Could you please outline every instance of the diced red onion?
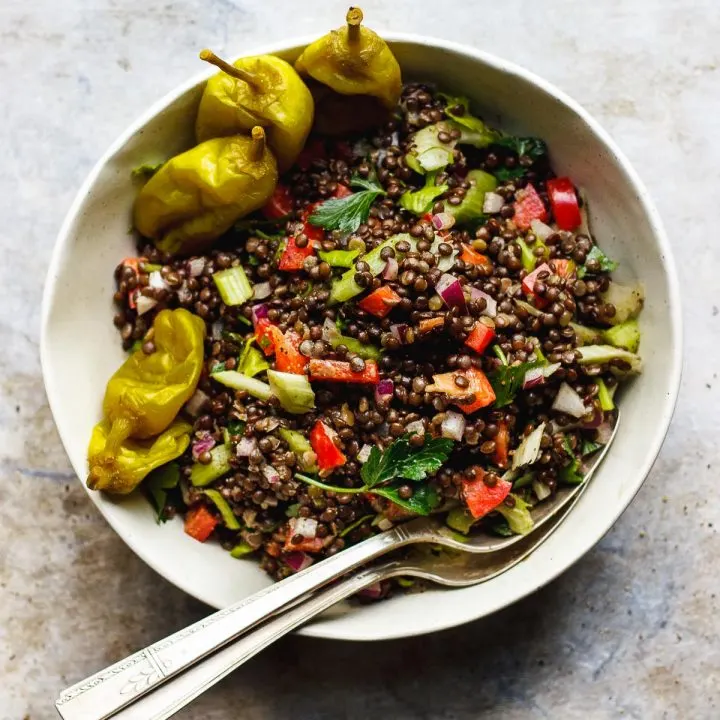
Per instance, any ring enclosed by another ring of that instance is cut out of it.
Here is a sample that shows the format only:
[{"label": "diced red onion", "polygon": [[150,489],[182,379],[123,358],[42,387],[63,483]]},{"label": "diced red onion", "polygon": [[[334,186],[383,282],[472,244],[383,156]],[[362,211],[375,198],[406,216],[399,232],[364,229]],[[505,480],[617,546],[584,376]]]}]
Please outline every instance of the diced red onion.
[{"label": "diced red onion", "polygon": [[387,518],[383,517],[378,521],[377,525],[378,529],[384,532],[392,528],[394,524]]},{"label": "diced red onion", "polygon": [[399,264],[396,258],[391,257],[386,260],[385,266],[382,273],[382,277],[384,280],[391,281],[397,279],[399,270]]},{"label": "diced red onion", "polygon": [[613,425],[609,421],[605,421],[597,428],[596,433],[596,442],[603,445],[607,445],[610,441],[612,437],[613,431]]},{"label": "diced red onion", "polygon": [[297,518],[292,518],[289,523],[291,535],[300,535],[307,539],[313,539],[316,537],[318,522],[316,519],[299,517]]},{"label": "diced red onion", "polygon": [[145,295],[138,293],[136,299],[136,308],[138,315],[142,315],[152,309],[157,305],[158,301]]},{"label": "diced red onion", "polygon": [[198,389],[193,395],[187,403],[184,410],[192,417],[198,417],[209,402],[210,398],[202,391]]},{"label": "diced red onion", "polygon": [[381,403],[390,399],[391,399],[394,392],[394,382],[389,379],[381,379],[375,387],[375,398],[376,402]]},{"label": "diced red onion", "polygon": [[383,594],[383,587],[381,582],[376,582],[360,591],[358,594],[363,597],[374,600],[378,600],[382,598]]},{"label": "diced red onion", "polygon": [[598,407],[596,407],[594,412],[588,421],[584,421],[581,425],[583,429],[595,429],[599,427],[604,421],[604,414],[602,410]]},{"label": "diced red onion", "polygon": [[406,344],[406,333],[409,326],[406,324],[400,323],[402,324],[394,324],[390,326],[390,330],[392,335],[402,344]]},{"label": "diced red onion", "polygon": [[156,289],[169,290],[170,287],[163,277],[159,271],[154,271],[149,274],[148,279],[148,286]]},{"label": "diced red onion", "polygon": [[450,308],[456,307],[460,309],[462,314],[466,314],[467,308],[465,299],[461,284],[457,278],[450,274],[444,273],[437,282],[435,289],[442,299],[445,304]]},{"label": "diced red onion", "polygon": [[268,314],[268,308],[266,304],[260,303],[262,304],[257,304],[252,307],[252,321],[255,326],[260,319],[267,318]]},{"label": "diced red onion", "polygon": [[407,424],[405,428],[406,432],[412,435],[419,434],[424,435],[425,431],[425,426],[422,420],[417,420]]},{"label": "diced red onion", "polygon": [[550,377],[553,374],[561,367],[561,363],[556,363],[548,365],[532,368],[526,372],[523,383],[523,389],[529,389],[543,384],[546,378]]},{"label": "diced red onion", "polygon": [[531,228],[536,237],[544,241],[548,237],[555,232],[552,227],[549,226],[538,219],[534,219],[531,223]]},{"label": "diced red onion", "polygon": [[212,436],[207,432],[202,438],[198,439],[193,443],[191,451],[193,459],[197,461],[200,455],[211,450],[216,444],[216,442]]},{"label": "diced red onion", "polygon": [[565,382],[563,382],[552,404],[552,409],[558,412],[562,412],[577,418],[582,417],[587,414],[588,410],[579,394]]},{"label": "diced red onion", "polygon": [[206,261],[203,257],[197,257],[199,258],[194,258],[188,261],[188,269],[190,277],[196,277],[201,276],[204,270]]},{"label": "diced red onion", "polygon": [[313,564],[314,560],[311,556],[306,553],[298,551],[294,551],[284,555],[283,558],[287,565],[296,573],[301,571]]},{"label": "diced red onion", "polygon": [[492,192],[486,192],[483,203],[483,212],[487,214],[496,214],[500,212],[505,203],[505,199],[499,194]]},{"label": "diced red onion", "polygon": [[326,342],[332,344],[332,341],[339,336],[339,332],[336,324],[329,318],[325,318],[322,328],[322,339]]},{"label": "diced red onion", "polygon": [[465,417],[459,413],[452,411],[448,411],[441,424],[441,433],[442,437],[452,439],[456,441],[461,441],[465,430],[466,424]]},{"label": "diced red onion", "polygon": [[257,442],[255,438],[245,437],[244,435],[237,444],[236,453],[238,457],[249,457],[254,450],[257,449]]},{"label": "diced red onion", "polygon": [[212,323],[211,328],[211,337],[213,340],[217,340],[221,339],[224,328],[224,322],[219,320]]},{"label": "diced red onion", "polygon": [[449,229],[453,227],[455,223],[455,218],[448,213],[443,212],[431,216],[431,220],[434,227],[438,230],[445,230]]},{"label": "diced red onion", "polygon": [[258,283],[253,286],[253,298],[257,300],[261,300],[269,297],[272,293],[272,289],[269,282],[261,282],[263,283]]},{"label": "diced red onion", "polygon": [[273,466],[269,465],[263,465],[262,472],[265,478],[271,486],[276,485],[280,483],[280,476],[277,470]]},{"label": "diced red onion", "polygon": [[357,460],[361,463],[365,463],[369,458],[372,447],[371,445],[366,443],[361,448],[357,455]]},{"label": "diced red onion", "polygon": [[472,298],[477,300],[484,299],[486,303],[486,307],[482,314],[492,318],[496,317],[497,313],[497,301],[488,294],[477,288],[470,286],[470,293]]},{"label": "diced red onion", "polygon": [[529,435],[524,438],[516,450],[513,456],[512,468],[515,469],[526,465],[530,465],[536,462],[541,452],[541,442],[546,423],[541,423],[538,427],[533,430]]}]

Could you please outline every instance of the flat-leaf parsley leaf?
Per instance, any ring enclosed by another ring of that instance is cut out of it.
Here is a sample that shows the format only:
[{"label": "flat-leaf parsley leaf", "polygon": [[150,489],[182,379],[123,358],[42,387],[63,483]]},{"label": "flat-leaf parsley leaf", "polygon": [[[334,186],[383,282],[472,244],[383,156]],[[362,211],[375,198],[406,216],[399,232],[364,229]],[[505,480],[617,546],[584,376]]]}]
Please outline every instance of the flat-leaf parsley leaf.
[{"label": "flat-leaf parsley leaf", "polygon": [[351,181],[351,186],[365,189],[342,198],[332,198],[317,206],[308,220],[311,224],[329,230],[337,230],[344,233],[351,233],[356,231],[360,225],[367,221],[371,207],[376,198],[386,194],[382,187],[373,180],[354,176]]}]

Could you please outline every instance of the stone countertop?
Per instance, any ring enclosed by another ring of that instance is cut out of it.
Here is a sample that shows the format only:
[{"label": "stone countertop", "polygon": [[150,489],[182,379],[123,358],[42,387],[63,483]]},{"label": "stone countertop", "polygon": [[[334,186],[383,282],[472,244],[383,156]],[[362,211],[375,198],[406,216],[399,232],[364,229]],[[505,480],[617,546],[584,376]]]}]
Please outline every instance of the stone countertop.
[{"label": "stone countertop", "polygon": [[[494,52],[533,69],[577,98],[615,137],[649,187],[665,221],[678,260],[686,320],[685,379],[674,423],[656,466],[631,507],[597,547],[549,587],[491,618],[433,636],[369,645],[291,638],[266,652],[177,716],[191,720],[252,720],[362,718],[422,719],[531,718],[715,718],[720,716],[720,607],[717,565],[720,554],[718,486],[720,303],[717,293],[720,254],[714,215],[720,183],[720,52],[710,29],[720,27],[720,5],[714,0],[605,0],[601,3],[546,0],[542,3],[399,0],[393,3],[367,0],[363,5],[369,25],[444,36]],[[3,0],[0,10],[0,217],[0,247],[9,254],[0,266],[0,358],[3,370],[0,418],[0,720],[55,719],[53,700],[61,688],[203,615],[205,608],[159,578],[123,545],[88,501],[61,448],[44,395],[37,354],[42,284],[57,230],[85,174],[118,133],[153,101],[197,70],[196,51],[206,45],[228,54],[291,34],[320,33],[339,22],[347,3],[330,0],[183,0],[162,3],[128,0]]]}]

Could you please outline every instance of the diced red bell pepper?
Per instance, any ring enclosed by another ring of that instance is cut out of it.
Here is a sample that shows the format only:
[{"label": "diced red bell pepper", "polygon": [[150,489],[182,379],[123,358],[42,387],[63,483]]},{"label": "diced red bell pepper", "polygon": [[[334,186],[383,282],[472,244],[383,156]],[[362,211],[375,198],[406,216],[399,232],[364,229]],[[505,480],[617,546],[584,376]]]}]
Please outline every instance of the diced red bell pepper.
[{"label": "diced red bell pepper", "polygon": [[379,373],[377,363],[371,360],[365,360],[365,369],[360,372],[353,371],[349,362],[329,360],[311,359],[308,364],[311,380],[332,381],[362,384],[377,384],[379,380]]},{"label": "diced red bell pepper", "polygon": [[419,330],[420,334],[424,334],[432,330],[437,327],[443,326],[445,321],[445,317],[434,317],[436,318],[425,319],[421,320],[419,324]]},{"label": "diced red bell pepper", "polygon": [[333,194],[333,198],[342,198],[347,197],[353,194],[352,190],[346,186],[338,182],[336,189]]},{"label": "diced red bell pepper", "polygon": [[569,277],[575,269],[575,265],[574,261],[567,259],[555,259],[549,262],[550,264],[556,274],[561,277]]},{"label": "diced red bell pepper", "polygon": [[323,548],[324,543],[323,539],[318,537],[310,538],[304,537],[302,541],[298,543],[291,542],[295,534],[294,529],[296,518],[291,518],[289,522],[289,528],[283,550],[287,552],[289,551],[310,552],[320,552]]},{"label": "diced red bell pepper", "polygon": [[534,290],[535,283],[540,273],[544,273],[549,276],[553,271],[547,263],[542,263],[526,276],[525,277],[522,282],[522,288],[523,290],[529,298],[534,298],[534,300],[536,307],[541,308],[545,307],[549,301],[544,298],[539,297],[535,295]]},{"label": "diced red bell pepper", "polygon": [[270,199],[262,209],[263,214],[269,219],[276,219],[281,218],[289,214],[293,211],[294,203],[292,192],[288,186],[278,183]]},{"label": "diced red bell pepper", "polygon": [[324,142],[317,138],[315,138],[308,141],[303,149],[300,153],[297,159],[296,164],[301,170],[305,171],[309,169],[314,161],[320,159],[325,159],[327,154]]},{"label": "diced red bell pepper", "polygon": [[297,271],[303,268],[305,259],[313,255],[314,251],[313,245],[311,240],[308,241],[305,247],[301,248],[297,246],[295,237],[290,237],[278,263],[278,269],[285,271]]},{"label": "diced red bell pepper", "polygon": [[515,213],[513,219],[516,226],[523,230],[529,229],[533,220],[539,220],[543,222],[547,221],[547,211],[540,197],[532,184],[529,184],[518,193],[518,198],[514,204]]},{"label": "diced red bell pepper", "polygon": [[346,457],[337,446],[335,441],[338,439],[337,433],[321,421],[319,419],[315,424],[310,432],[310,444],[317,457],[317,464],[320,470],[330,470],[346,463]]},{"label": "diced red bell pepper", "polygon": [[[127,257],[121,262],[122,266],[130,268],[133,272],[136,280],[139,278],[140,272],[139,264],[147,262],[147,259],[143,257]],[[136,309],[136,301],[139,294],[139,289],[137,288],[128,292],[127,296],[128,306],[132,309]]]},{"label": "diced red bell pepper", "polygon": [[283,336],[278,330],[279,337],[275,334],[275,339],[276,369],[282,372],[298,374],[303,374],[309,359],[300,353],[298,348],[302,340],[301,336],[289,329]]},{"label": "diced red bell pepper", "polygon": [[569,178],[565,177],[561,178],[557,178],[547,181],[547,190],[553,214],[558,227],[563,230],[569,231],[573,231],[581,224],[582,220],[577,196],[573,185]]},{"label": "diced red bell pepper", "polygon": [[305,234],[309,241],[309,245],[314,241],[318,241],[323,240],[325,236],[323,228],[312,224],[308,221],[316,208],[321,203],[316,203],[308,206],[303,212],[301,218],[303,222],[303,234]]},{"label": "diced red bell pepper", "polygon": [[[471,413],[494,402],[496,396],[491,384],[485,374],[479,369],[472,367],[469,369],[433,375],[433,384],[426,387],[426,391],[444,393],[452,399],[454,404],[467,414]],[[460,376],[464,377],[470,382],[467,387],[461,388],[456,384],[455,379]],[[456,399],[466,397],[471,394],[476,398],[471,402],[460,403]]]},{"label": "diced red bell pepper", "polygon": [[205,505],[196,505],[188,510],[185,516],[184,531],[189,535],[200,542],[204,542],[212,533],[219,522],[219,518],[212,513]]},{"label": "diced red bell pepper", "polygon": [[478,321],[475,325],[465,341],[465,344],[474,350],[479,354],[482,354],[492,341],[495,336],[495,330],[482,322]]},{"label": "diced red bell pepper", "polygon": [[258,344],[266,356],[270,356],[274,354],[275,350],[275,346],[278,333],[281,337],[282,334],[278,327],[273,324],[266,318],[260,318],[255,325],[255,332]]},{"label": "diced red bell pepper", "polygon": [[463,481],[463,493],[468,509],[475,519],[483,517],[499,506],[509,494],[512,488],[512,483],[505,480],[499,479],[495,485],[491,486],[486,485],[483,479],[486,472],[478,466],[475,470],[475,479]]},{"label": "diced red bell pepper", "polygon": [[472,265],[481,266],[489,265],[490,261],[488,257],[474,250],[470,245],[463,243],[462,246],[463,250],[459,258],[464,262]]},{"label": "diced red bell pepper", "polygon": [[509,459],[509,448],[510,436],[508,427],[506,422],[502,421],[498,425],[498,434],[494,437],[495,447],[495,451],[493,455],[493,458],[498,467],[503,468],[507,467]]},{"label": "diced red bell pepper", "polygon": [[359,301],[358,305],[362,310],[380,318],[385,317],[392,309],[396,305],[401,302],[401,298],[390,286],[381,286]]}]

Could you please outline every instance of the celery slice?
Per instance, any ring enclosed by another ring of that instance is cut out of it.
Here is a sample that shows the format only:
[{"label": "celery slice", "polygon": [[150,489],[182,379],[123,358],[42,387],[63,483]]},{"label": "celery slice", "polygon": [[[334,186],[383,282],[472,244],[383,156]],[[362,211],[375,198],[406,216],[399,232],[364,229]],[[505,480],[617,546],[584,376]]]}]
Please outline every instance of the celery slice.
[{"label": "celery slice", "polygon": [[231,450],[225,445],[218,445],[210,451],[212,459],[209,464],[194,463],[191,469],[190,478],[191,483],[197,487],[205,486],[211,483],[215,480],[230,472],[231,468],[229,461],[231,457]]},{"label": "celery slice", "polygon": [[271,397],[273,393],[270,385],[254,378],[249,377],[236,371],[231,371],[223,370],[223,371],[212,373],[210,377],[225,386],[237,390],[243,390],[247,392],[251,395],[261,400],[266,401]]},{"label": "celery slice", "polygon": [[215,504],[221,515],[224,523],[227,528],[233,530],[239,530],[241,526],[237,518],[233,512],[229,504],[219,491],[212,489],[208,489],[203,492]]},{"label": "celery slice", "polygon": [[228,306],[234,306],[241,305],[253,297],[253,289],[242,267],[238,266],[214,273],[212,277],[217,287],[223,302]]}]

